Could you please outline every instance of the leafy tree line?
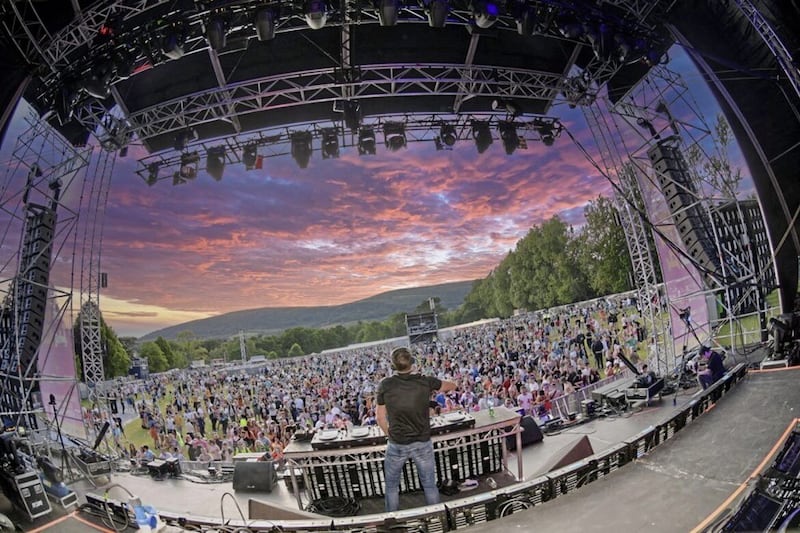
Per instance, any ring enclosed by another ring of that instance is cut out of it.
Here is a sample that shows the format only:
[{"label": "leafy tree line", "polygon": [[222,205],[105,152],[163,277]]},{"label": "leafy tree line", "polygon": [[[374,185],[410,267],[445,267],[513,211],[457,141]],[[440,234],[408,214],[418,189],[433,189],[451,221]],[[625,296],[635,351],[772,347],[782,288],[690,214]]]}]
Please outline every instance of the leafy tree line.
[{"label": "leafy tree line", "polygon": [[[508,317],[517,309],[535,310],[584,300],[631,289],[632,270],[622,227],[616,210],[610,199],[599,197],[584,207],[585,225],[578,232],[556,216],[532,228],[485,278],[476,282],[462,305],[452,311],[443,307],[438,297],[433,299],[440,327],[448,327],[490,317]],[[219,359],[233,362],[241,359],[239,338],[198,340],[191,331],[182,332],[175,340],[158,339],[137,346],[135,338],[117,338],[112,329],[102,323],[102,331],[106,352],[104,361],[107,378],[126,374],[134,349],[142,357],[147,358],[151,372],[160,372],[172,368],[185,368],[191,361]],[[362,322],[319,329],[301,327],[291,328],[278,335],[258,335],[245,338],[246,355],[264,355],[270,358],[297,356],[345,346],[406,335],[405,313],[400,312],[383,321]],[[427,299],[409,314],[430,311]],[[76,353],[80,353],[80,346],[76,339]]]}]

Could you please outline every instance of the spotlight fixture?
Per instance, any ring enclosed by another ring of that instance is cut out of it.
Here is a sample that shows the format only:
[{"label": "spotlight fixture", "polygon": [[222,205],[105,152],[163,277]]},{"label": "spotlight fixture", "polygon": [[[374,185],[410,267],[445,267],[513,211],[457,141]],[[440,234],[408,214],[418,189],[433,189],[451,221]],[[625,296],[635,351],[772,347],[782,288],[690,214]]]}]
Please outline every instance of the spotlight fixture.
[{"label": "spotlight fixture", "polygon": [[309,162],[313,151],[312,144],[312,134],[308,131],[298,131],[300,132],[295,132],[290,135],[291,149],[291,155],[301,169],[307,168]]},{"label": "spotlight fixture", "polygon": [[443,28],[446,24],[449,11],[449,5],[447,0],[429,0],[425,5],[428,18],[429,26],[436,28]]},{"label": "spotlight fixture", "polygon": [[108,97],[109,93],[110,84],[114,71],[114,66],[110,59],[106,58],[104,59],[101,58],[93,64],[90,70],[86,75],[81,84],[84,91],[91,96],[100,99],[104,99]]},{"label": "spotlight fixture", "polygon": [[148,176],[146,182],[148,186],[153,186],[158,181],[160,166],[159,162],[153,162],[147,165]]},{"label": "spotlight fixture", "polygon": [[383,126],[385,145],[390,151],[397,151],[407,146],[407,141],[405,133],[405,125],[401,123],[387,122]]},{"label": "spotlight fixture", "polygon": [[321,131],[321,150],[323,159],[338,158],[340,154],[339,150],[338,129],[334,127],[329,128],[323,128]]},{"label": "spotlight fixture", "polygon": [[628,59],[632,52],[633,48],[626,36],[622,34],[618,33],[614,35],[614,42],[616,46],[615,55],[619,62],[624,63]]},{"label": "spotlight fixture", "polygon": [[200,159],[198,152],[192,152],[190,153],[186,153],[181,156],[181,165],[178,173],[180,178],[187,180],[197,178],[197,164]]},{"label": "spotlight fixture", "polygon": [[222,179],[225,167],[225,146],[217,146],[208,149],[207,153],[206,170],[211,177],[217,181]]},{"label": "spotlight fixture", "polygon": [[498,5],[491,1],[483,0],[479,0],[474,2],[472,7],[474,19],[476,26],[483,29],[488,29],[496,22],[499,15],[499,9]]},{"label": "spotlight fixture", "polygon": [[305,19],[309,27],[316,30],[325,26],[327,19],[327,7],[324,0],[308,0],[305,9]]},{"label": "spotlight fixture", "polygon": [[498,123],[498,128],[500,137],[507,155],[511,155],[519,146],[520,142],[517,133],[516,125],[513,122],[506,121]]},{"label": "spotlight fixture", "polygon": [[174,144],[174,148],[176,151],[180,151],[184,150],[189,143],[197,139],[198,135],[196,131],[192,128],[187,128],[189,129],[182,130],[176,133]]},{"label": "spotlight fixture", "polygon": [[488,121],[475,120],[471,122],[472,133],[478,153],[481,154],[486,151],[493,142],[490,126]]},{"label": "spotlight fixture", "polygon": [[64,125],[72,119],[75,105],[79,97],[77,85],[74,81],[69,80],[65,80],[62,85],[58,90],[54,98],[53,107],[57,119],[60,125]]},{"label": "spotlight fixture", "polygon": [[172,28],[163,36],[161,48],[164,55],[170,59],[177,60],[184,56],[184,50],[183,48],[185,39],[182,33],[177,28]]},{"label": "spotlight fixture", "polygon": [[278,17],[273,9],[266,7],[260,9],[255,13],[254,24],[258,40],[263,42],[264,41],[272,40],[275,36],[275,24]]},{"label": "spotlight fixture", "polygon": [[359,130],[358,143],[358,149],[359,155],[375,155],[376,151],[376,143],[374,131],[372,127],[364,127]]},{"label": "spotlight fixture", "polygon": [[356,130],[360,127],[361,117],[361,109],[358,101],[350,100],[346,100],[342,102],[342,107],[344,115],[344,121],[347,128],[351,130]]},{"label": "spotlight fixture", "polygon": [[534,130],[538,132],[541,140],[545,146],[553,146],[556,137],[559,136],[563,127],[557,121],[537,119],[534,122],[533,126]]},{"label": "spotlight fixture", "polygon": [[440,138],[444,145],[450,147],[454,146],[457,139],[457,134],[455,126],[451,124],[443,124],[440,129]]},{"label": "spotlight fixture", "polygon": [[516,117],[522,114],[522,110],[520,106],[515,101],[505,98],[501,99],[494,99],[491,105],[493,110],[500,110],[505,109],[511,117]]},{"label": "spotlight fixture", "polygon": [[242,161],[244,164],[246,170],[251,170],[255,168],[257,163],[258,153],[258,147],[256,143],[252,143],[244,146],[242,154]]},{"label": "spotlight fixture", "polygon": [[584,27],[582,24],[571,18],[567,18],[558,23],[558,29],[562,36],[568,39],[577,40],[584,36]]},{"label": "spotlight fixture", "polygon": [[376,5],[379,21],[381,26],[393,26],[397,24],[398,16],[398,11],[400,8],[400,0],[377,0]]},{"label": "spotlight fixture", "polygon": [[215,51],[221,51],[226,45],[226,41],[227,25],[225,20],[219,15],[215,15],[207,22],[205,30],[206,38],[209,47]]},{"label": "spotlight fixture", "polygon": [[539,14],[537,9],[532,6],[526,6],[517,14],[516,21],[518,34],[524,36],[529,36],[534,34],[539,28]]},{"label": "spotlight fixture", "polygon": [[126,49],[115,50],[112,56],[112,60],[114,65],[114,70],[118,79],[128,79],[132,75],[135,65],[135,54]]}]

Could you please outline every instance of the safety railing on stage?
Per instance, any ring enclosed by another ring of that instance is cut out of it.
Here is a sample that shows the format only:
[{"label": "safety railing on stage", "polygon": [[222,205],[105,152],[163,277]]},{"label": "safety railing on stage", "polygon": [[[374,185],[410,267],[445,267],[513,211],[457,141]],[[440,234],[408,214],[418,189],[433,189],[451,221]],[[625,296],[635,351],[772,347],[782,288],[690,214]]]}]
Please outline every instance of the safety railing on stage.
[{"label": "safety railing on stage", "polygon": [[552,400],[551,403],[551,414],[557,418],[559,417],[565,420],[569,419],[571,413],[575,413],[580,412],[580,408],[581,402],[592,398],[591,392],[616,381],[630,376],[630,371],[625,369],[620,372],[609,377],[583,387],[568,395],[563,395]]},{"label": "safety railing on stage", "polygon": [[[357,531],[361,533],[373,533],[393,526],[401,530],[436,532],[454,531],[506,516],[535,506],[572,492],[585,485],[603,477],[640,458],[674,435],[708,410],[725,395],[746,375],[746,365],[740,364],[731,370],[719,381],[701,393],[663,422],[647,428],[638,434],[588,458],[541,476],[488,492],[440,504],[395,512],[343,518],[279,521],[226,519],[224,525],[230,528],[247,528],[242,531],[273,531],[277,528],[282,531],[300,533],[326,531]],[[223,526],[221,518],[189,516],[172,512],[161,512],[161,518],[170,524],[194,531],[211,531]],[[125,506],[120,502],[109,501],[109,508],[116,513],[123,513]],[[86,499],[92,505],[102,505],[103,497],[89,494]]]}]

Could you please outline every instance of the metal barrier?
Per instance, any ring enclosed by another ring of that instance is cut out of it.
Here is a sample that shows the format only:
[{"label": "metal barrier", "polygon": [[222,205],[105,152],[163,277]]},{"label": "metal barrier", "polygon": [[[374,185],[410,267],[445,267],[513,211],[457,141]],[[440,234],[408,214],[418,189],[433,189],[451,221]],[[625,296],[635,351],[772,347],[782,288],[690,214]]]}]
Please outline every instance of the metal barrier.
[{"label": "metal barrier", "polygon": [[551,414],[555,417],[559,417],[567,421],[570,413],[580,412],[580,407],[582,400],[592,399],[591,392],[596,389],[602,387],[620,379],[629,377],[631,372],[627,369],[626,369],[612,376],[586,386],[568,395],[563,395],[556,398],[551,401]]}]

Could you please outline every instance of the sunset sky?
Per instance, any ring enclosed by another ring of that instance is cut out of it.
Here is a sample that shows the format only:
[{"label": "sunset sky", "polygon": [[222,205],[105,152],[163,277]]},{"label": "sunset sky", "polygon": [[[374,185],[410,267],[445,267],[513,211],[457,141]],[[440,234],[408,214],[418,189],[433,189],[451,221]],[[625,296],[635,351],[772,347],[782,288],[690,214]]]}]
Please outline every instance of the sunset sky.
[{"label": "sunset sky", "polygon": [[[106,210],[101,269],[109,275],[109,286],[100,294],[103,316],[119,335],[139,336],[156,329],[199,318],[247,308],[343,304],[388,290],[484,277],[530,228],[556,214],[570,224],[581,225],[584,204],[600,195],[609,195],[611,188],[565,134],[550,148],[537,143],[508,157],[498,141],[480,156],[471,142],[457,143],[452,151],[436,151],[432,143],[410,143],[407,149],[392,153],[380,147],[376,156],[359,157],[355,149],[343,149],[340,159],[323,160],[317,151],[306,169],[299,169],[290,156],[265,159],[264,170],[245,171],[241,166],[228,165],[221,183],[202,172],[195,181],[176,187],[164,180],[149,188],[134,171],[142,149],[132,148],[126,158],[118,158]],[[594,156],[598,156],[580,111],[561,106],[551,110]],[[673,62],[699,88],[698,77],[683,58]],[[708,117],[717,113],[704,89],[697,96],[708,103]],[[13,126],[3,149],[15,138]]]}]

